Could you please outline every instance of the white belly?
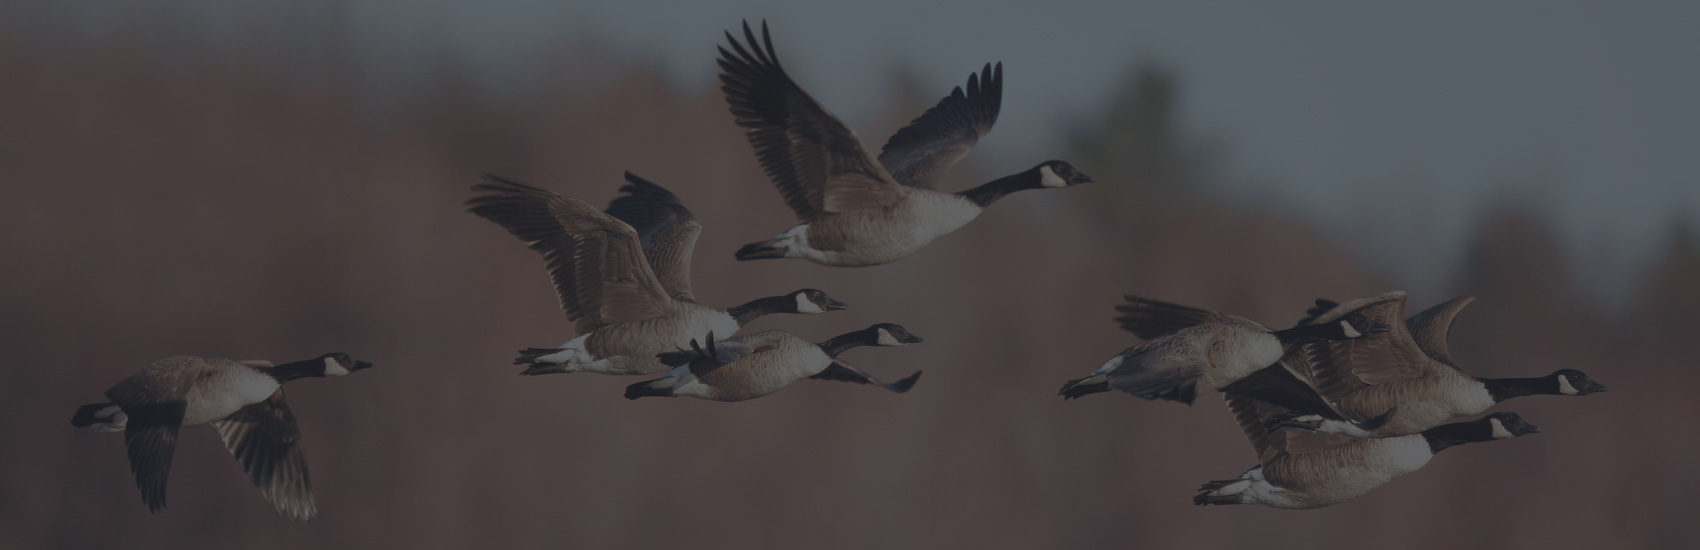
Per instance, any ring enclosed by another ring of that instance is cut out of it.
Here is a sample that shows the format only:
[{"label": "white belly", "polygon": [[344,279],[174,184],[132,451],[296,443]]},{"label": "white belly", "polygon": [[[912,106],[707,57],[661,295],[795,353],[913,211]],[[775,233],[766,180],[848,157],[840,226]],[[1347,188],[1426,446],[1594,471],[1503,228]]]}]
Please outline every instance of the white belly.
[{"label": "white belly", "polygon": [[200,379],[184,396],[187,403],[183,425],[188,426],[200,425],[225,418],[242,408],[263,401],[273,394],[281,386],[274,378],[247,367],[234,365]]}]

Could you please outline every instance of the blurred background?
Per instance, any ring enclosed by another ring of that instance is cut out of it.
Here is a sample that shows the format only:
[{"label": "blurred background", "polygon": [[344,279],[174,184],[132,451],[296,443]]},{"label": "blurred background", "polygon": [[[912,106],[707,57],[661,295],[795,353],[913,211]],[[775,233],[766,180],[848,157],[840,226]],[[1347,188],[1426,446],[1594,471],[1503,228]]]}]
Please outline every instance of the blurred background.
[{"label": "blurred background", "polygon": [[[1691,335],[1700,330],[1700,212],[1695,3],[1433,2],[1399,7],[1341,2],[920,3],[880,0],[811,7],[785,2],[624,3],[326,1],[21,3],[0,4],[0,400],[8,413],[0,429],[0,546],[8,548],[590,547],[818,548],[1365,547],[1674,547],[1694,540],[1700,440]],[[1578,367],[1614,389],[1585,399],[1533,397],[1507,405],[1546,430],[1538,436],[1447,451],[1426,468],[1351,502],[1310,512],[1190,505],[1197,484],[1240,474],[1255,458],[1225,409],[1207,395],[1194,408],[1109,394],[1064,403],[1054,391],[1136,340],[1109,322],[1121,294],[1134,293],[1290,325],[1316,297],[1347,299],[1393,289],[1412,291],[1411,312],[1461,294],[1478,296],[1452,332],[1454,357],[1480,377],[1535,376]],[[481,172],[501,174],[604,205],[627,169],[676,191],[705,225],[694,268],[698,298],[720,307],[804,287],[821,288],[852,307],[832,315],[765,317],[752,329],[785,328],[817,341],[879,321],[899,322],[927,340],[919,347],[857,350],[846,358],[889,379],[927,370],[906,396],[843,383],[807,382],[766,398],[738,404],[620,397],[630,378],[586,374],[518,377],[512,351],[570,338],[537,255],[460,205]],[[875,146],[990,60],[1006,63],[1005,104],[998,126],[944,186],[956,190],[1057,157],[1074,163],[1098,183],[1007,197],[978,221],[895,265],[839,270],[796,261],[733,262],[732,251],[795,223],[732,122],[714,79],[714,46],[744,18],[767,19],[792,77]],[[70,413],[149,361],[176,354],[293,360],[343,350],[378,365],[353,377],[292,383],[321,517],[293,526],[262,500],[209,428],[185,429],[171,475],[169,510],[150,516],[129,475],[121,437],[71,429]]]}]

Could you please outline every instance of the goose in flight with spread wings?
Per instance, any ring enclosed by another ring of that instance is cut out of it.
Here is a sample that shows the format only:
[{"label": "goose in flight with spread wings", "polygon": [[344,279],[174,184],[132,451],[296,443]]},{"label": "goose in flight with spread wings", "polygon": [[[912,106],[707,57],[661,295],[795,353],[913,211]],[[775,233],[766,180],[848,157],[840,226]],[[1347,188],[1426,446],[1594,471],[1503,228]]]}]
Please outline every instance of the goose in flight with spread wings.
[{"label": "goose in flight with spread wings", "polygon": [[266,499],[273,503],[278,512],[296,521],[307,521],[316,515],[299,427],[280,386],[300,378],[341,376],[373,366],[343,353],[327,353],[319,357],[275,366],[265,361],[239,361],[191,356],[173,356],[152,363],[105,391],[109,402],[79,406],[71,421],[74,426],[101,432],[123,432],[133,475],[151,512],[166,508],[166,487],[180,427],[211,425]]},{"label": "goose in flight with spread wings", "polygon": [[1284,509],[1312,509],[1332,505],[1366,494],[1397,477],[1423,468],[1436,453],[1460,444],[1508,439],[1541,431],[1513,412],[1498,412],[1473,421],[1445,424],[1402,437],[1356,438],[1341,435],[1309,433],[1287,427],[1288,418],[1318,416],[1341,421],[1310,387],[1276,366],[1255,373],[1224,388],[1225,399],[1258,456],[1258,464],[1235,479],[1209,482],[1200,487],[1193,503],[1201,505],[1255,504]]},{"label": "goose in flight with spread wings", "polygon": [[530,365],[522,374],[532,375],[581,371],[608,374],[641,375],[668,370],[655,355],[686,348],[690,342],[712,332],[730,335],[758,317],[772,313],[816,314],[845,308],[844,304],[815,289],[802,289],[789,294],[758,299],[726,310],[697,304],[690,285],[690,259],[702,226],[674,193],[627,172],[627,184],[605,213],[582,201],[493,175],[472,189],[482,193],[466,201],[470,211],[503,227],[544,258],[562,310],[577,323],[578,336],[556,348],[529,348],[513,362]]},{"label": "goose in flight with spread wings", "polygon": [[801,223],[774,239],[746,245],[737,252],[737,259],[801,258],[828,266],[872,266],[896,261],[974,220],[985,208],[1005,195],[1021,190],[1064,187],[1094,181],[1065,161],[1049,160],[1023,172],[1007,176],[957,194],[932,189],[939,177],[968,153],[996,122],[1002,98],[1002,63],[969,77],[966,92],[960,87],[890,138],[877,159],[869,155],[857,135],[800,88],[781,66],[764,21],[760,42],[745,22],[743,44],[727,32],[731,50],[720,47],[721,87],[739,126],[743,127],[763,167]]},{"label": "goose in flight with spread wings", "polygon": [[858,346],[893,347],[919,343],[923,340],[897,324],[881,323],[816,344],[781,330],[764,331],[717,341],[709,334],[706,347],[693,340],[690,350],[661,354],[661,360],[675,367],[661,378],[629,385],[625,394],[626,398],[687,396],[710,400],[731,402],[749,400],[777,392],[798,381],[811,378],[878,385],[896,393],[909,391],[921,374],[920,370],[897,383],[885,383],[836,357],[845,351]]}]

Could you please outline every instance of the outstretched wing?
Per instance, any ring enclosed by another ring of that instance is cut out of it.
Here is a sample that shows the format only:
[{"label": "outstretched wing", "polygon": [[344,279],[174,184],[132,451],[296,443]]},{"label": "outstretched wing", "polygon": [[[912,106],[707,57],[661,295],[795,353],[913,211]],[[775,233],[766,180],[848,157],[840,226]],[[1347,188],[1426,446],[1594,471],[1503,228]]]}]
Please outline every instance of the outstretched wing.
[{"label": "outstretched wing", "polygon": [[1125,330],[1145,340],[1150,340],[1174,333],[1186,328],[1212,322],[1252,323],[1241,317],[1130,295],[1124,296],[1126,303],[1117,306],[1116,310],[1122,314],[1114,320]]},{"label": "outstretched wing", "polygon": [[1448,341],[1449,331],[1457,316],[1462,309],[1474,301],[1474,296],[1464,296],[1441,303],[1408,318],[1405,323],[1417,347],[1430,358],[1455,369],[1460,369],[1450,357]]},{"label": "outstretched wing", "polygon": [[625,194],[614,199],[605,213],[631,226],[639,236],[645,256],[663,288],[673,299],[695,302],[691,284],[691,264],[694,247],[703,228],[677,196],[659,185],[627,172],[624,176],[629,183],[621,187],[619,191]]},{"label": "outstretched wing", "polygon": [[979,138],[990,132],[996,121],[1001,107],[1002,85],[1001,61],[995,67],[988,63],[979,74],[970,74],[966,89],[958,87],[933,107],[892,136],[882,149],[879,161],[897,182],[910,186],[931,188],[935,181],[970,152]]},{"label": "outstretched wing", "polygon": [[552,192],[487,174],[486,181],[472,188],[485,193],[468,200],[469,211],[500,225],[544,257],[562,308],[572,320],[578,320],[577,329],[581,334],[602,325],[636,322],[660,316],[676,305],[661,285],[644,254],[639,236],[632,227],[581,201]]},{"label": "outstretched wing", "polygon": [[727,32],[732,51],[719,47],[722,89],[738,124],[746,129],[746,135],[765,171],[799,219],[808,223],[830,213],[887,206],[901,198],[903,190],[863,148],[858,137],[792,81],[777,59],[764,21],[761,42],[745,22],[744,33],[748,48]]},{"label": "outstretched wing", "polygon": [[1283,454],[1296,454],[1332,447],[1351,439],[1344,436],[1307,433],[1281,427],[1281,422],[1295,415],[1316,415],[1332,420],[1342,419],[1310,387],[1294,376],[1281,363],[1260,370],[1223,388],[1224,396],[1229,408],[1257,453],[1259,462],[1265,464]]},{"label": "outstretched wing", "polygon": [[1406,295],[1400,291],[1348,302],[1314,317],[1315,324],[1333,322],[1349,314],[1357,313],[1390,327],[1389,331],[1360,338],[1324,341],[1304,344],[1290,356],[1294,359],[1294,371],[1309,382],[1328,402],[1338,404],[1347,396],[1366,387],[1419,377],[1427,373],[1431,363],[1413,341],[1402,317]]},{"label": "outstretched wing", "polygon": [[[161,397],[181,395],[172,389],[157,387],[157,382],[144,371],[117,384],[106,392],[106,396],[129,417],[124,431],[125,443],[131,468],[144,501],[153,513],[166,507],[166,488],[178,434],[186,411],[187,401]],[[155,363],[154,366],[182,358],[175,357]]]},{"label": "outstretched wing", "polygon": [[212,423],[226,446],[267,500],[273,503],[278,512],[296,521],[310,520],[316,513],[300,432],[295,419],[280,389],[266,400],[240,409],[229,417]]}]

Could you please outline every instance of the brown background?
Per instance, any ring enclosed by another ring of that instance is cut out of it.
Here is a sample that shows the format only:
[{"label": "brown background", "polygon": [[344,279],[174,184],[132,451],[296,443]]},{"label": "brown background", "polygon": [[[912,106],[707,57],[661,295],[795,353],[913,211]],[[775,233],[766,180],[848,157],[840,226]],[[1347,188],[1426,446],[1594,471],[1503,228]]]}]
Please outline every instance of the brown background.
[{"label": "brown background", "polygon": [[[1309,512],[1191,506],[1194,487],[1250,467],[1252,454],[1223,408],[1207,395],[1193,408],[1108,394],[1066,403],[1054,391],[1134,341],[1108,321],[1124,291],[1242,314],[1275,326],[1293,322],[1314,297],[1348,298],[1388,290],[1396,278],[1364,266],[1289,213],[1230,205],[1213,192],[1208,155],[1170,124],[1172,78],[1159,71],[1131,77],[1124,101],[1078,129],[1078,147],[1034,152],[1031,161],[1066,157],[1100,181],[1085,187],[1013,195],[972,225],[895,265],[846,270],[794,261],[735,263],[730,252],[793,224],[713,90],[682,94],[642,69],[600,68],[596,86],[559,85],[524,98],[486,96],[448,72],[413,101],[375,105],[355,71],[295,71],[248,50],[159,54],[122,35],[53,50],[0,36],[0,349],[4,349],[0,431],[0,546],[9,548],[596,547],[1026,548],[1047,547],[1674,547],[1694,541],[1699,435],[1692,336],[1700,327],[1700,238],[1680,228],[1627,302],[1600,309],[1580,299],[1550,225],[1512,198],[1486,218],[1444,295],[1414,296],[1413,309],[1464,293],[1481,298],[1461,317],[1452,341],[1457,359],[1479,376],[1531,376],[1580,367],[1614,390],[1585,400],[1533,396],[1508,406],[1546,429],[1539,436],[1448,451],[1428,468],[1345,505]],[[928,340],[920,347],[856,350],[846,358],[891,379],[925,368],[917,389],[903,396],[843,383],[810,382],[746,404],[620,397],[628,378],[575,374],[522,379],[508,362],[516,348],[556,344],[571,336],[535,254],[460,206],[480,172],[495,172],[605,205],[628,168],[678,192],[706,226],[695,264],[698,297],[719,306],[802,287],[821,288],[852,307],[834,315],[766,317],[754,329],[784,327],[816,340],[881,321],[899,322]],[[265,504],[207,428],[186,430],[175,459],[168,511],[150,516],[133,486],[119,437],[71,429],[70,412],[149,361],[177,353],[293,361],[337,349],[378,364],[348,379],[300,381],[288,389],[305,436],[321,517],[293,526]],[[876,142],[924,106],[898,97],[888,119],[859,125]],[[989,178],[969,163],[956,171],[950,190]]]}]

